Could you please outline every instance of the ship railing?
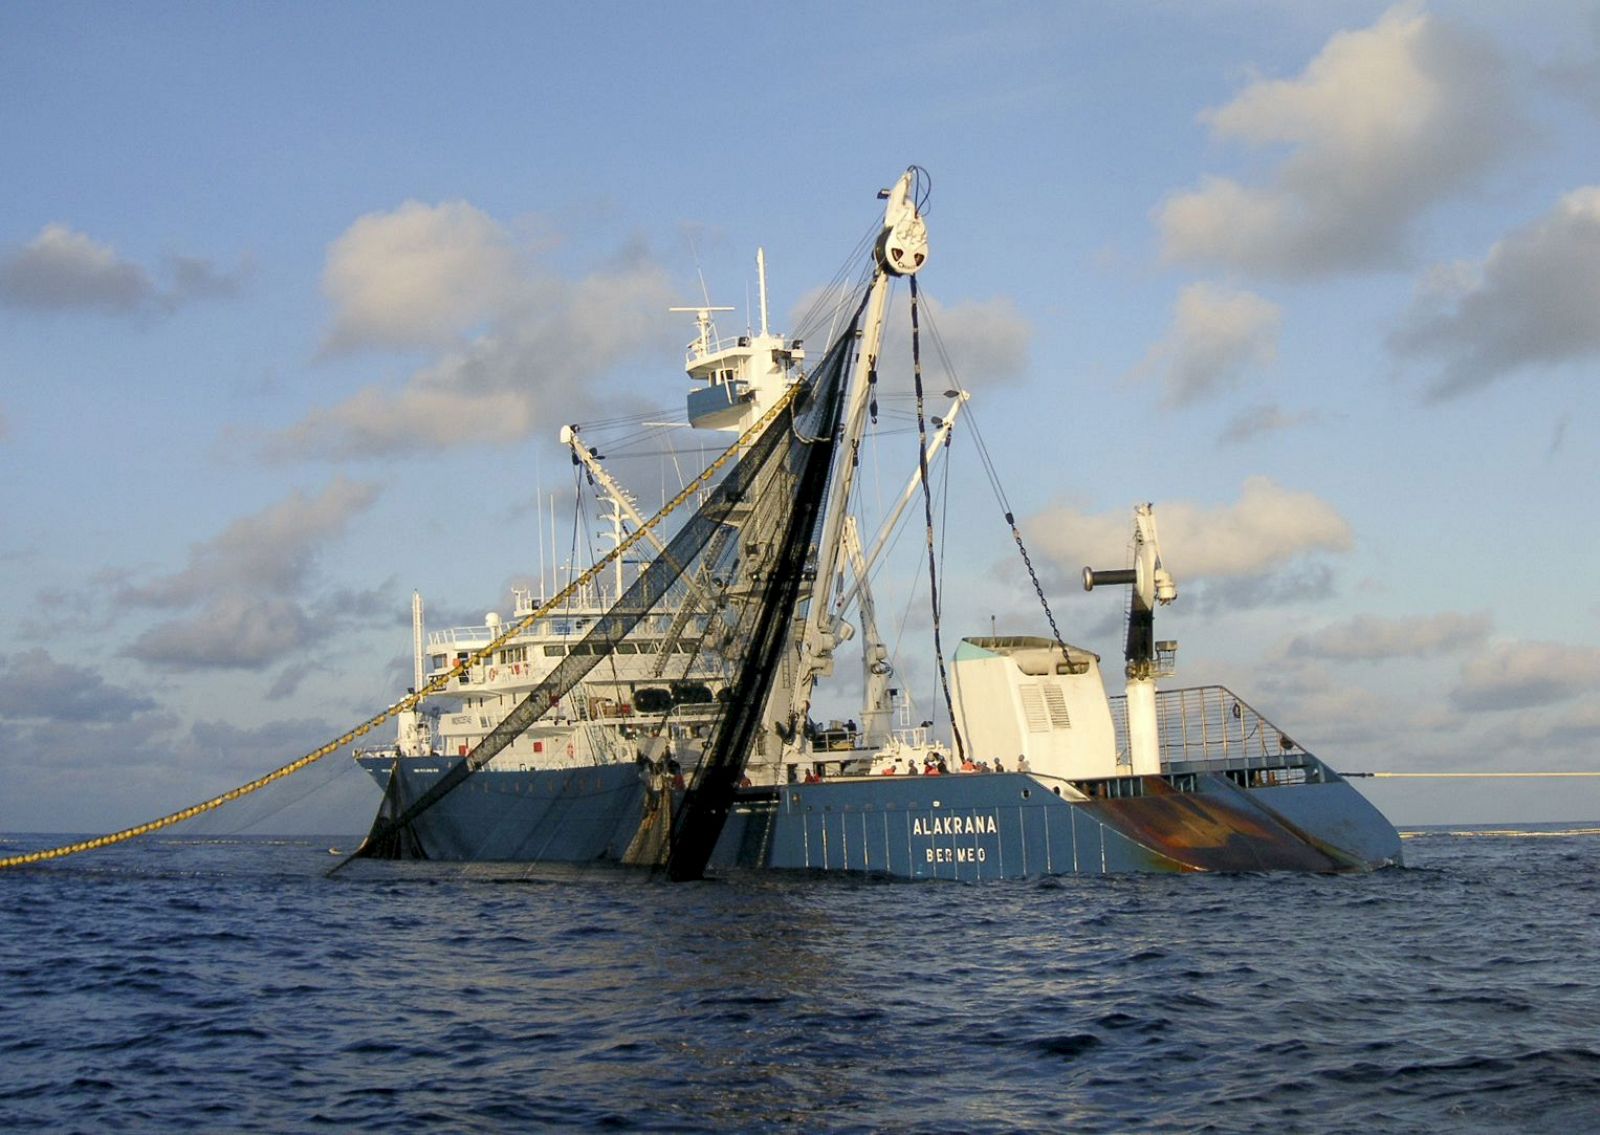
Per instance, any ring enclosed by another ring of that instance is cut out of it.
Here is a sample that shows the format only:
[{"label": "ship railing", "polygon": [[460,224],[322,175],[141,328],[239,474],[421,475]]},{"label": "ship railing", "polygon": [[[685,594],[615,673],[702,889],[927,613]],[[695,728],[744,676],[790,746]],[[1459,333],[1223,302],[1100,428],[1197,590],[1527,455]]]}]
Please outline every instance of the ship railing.
[{"label": "ship railing", "polygon": [[[536,623],[519,635],[515,641],[554,639],[579,642],[602,612],[598,608],[550,616],[547,620]],[[428,634],[428,646],[433,649],[448,648],[454,646],[479,646],[492,640],[504,631],[505,627],[492,628],[486,625],[447,628],[431,630]]]},{"label": "ship railing", "polygon": [[[1279,769],[1303,763],[1311,755],[1277,726],[1226,687],[1213,685],[1157,691],[1156,702],[1160,761],[1163,769],[1205,767],[1209,770]],[[1109,698],[1120,758],[1129,751],[1126,696]]]},{"label": "ship railing", "polygon": [[687,345],[685,352],[686,368],[691,367],[711,356],[737,348],[749,348],[752,338],[748,333],[739,335],[708,337],[702,354],[700,340],[696,340]]},{"label": "ship railing", "polygon": [[444,646],[478,644],[490,642],[496,635],[486,626],[460,627],[429,631],[429,646]]}]

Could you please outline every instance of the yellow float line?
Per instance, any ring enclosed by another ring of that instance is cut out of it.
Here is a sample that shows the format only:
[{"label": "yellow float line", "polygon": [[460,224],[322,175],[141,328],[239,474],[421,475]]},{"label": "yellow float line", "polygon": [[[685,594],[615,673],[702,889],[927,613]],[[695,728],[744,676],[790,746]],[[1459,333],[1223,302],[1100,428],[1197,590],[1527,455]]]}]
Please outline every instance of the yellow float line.
[{"label": "yellow float line", "polygon": [[485,660],[523,630],[567,601],[705,485],[737,453],[756,438],[792,401],[803,386],[797,382],[742,436],[657,513],[538,610],[521,619],[502,634],[417,691],[329,743],[272,772],[221,795],[163,817],[119,831],[59,847],[0,858],[0,869],[32,864],[117,844],[188,820],[229,803],[303,769],[346,746],[398,714],[414,708],[421,701],[444,690],[451,679],[465,672],[469,667]]}]

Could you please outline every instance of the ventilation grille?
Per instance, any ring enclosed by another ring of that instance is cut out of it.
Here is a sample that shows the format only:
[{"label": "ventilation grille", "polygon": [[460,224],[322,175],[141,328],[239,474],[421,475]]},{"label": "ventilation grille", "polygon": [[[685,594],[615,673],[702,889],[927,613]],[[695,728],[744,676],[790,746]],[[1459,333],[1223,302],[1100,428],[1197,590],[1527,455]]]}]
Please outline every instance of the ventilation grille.
[{"label": "ventilation grille", "polygon": [[1048,708],[1051,724],[1055,729],[1067,729],[1071,727],[1070,719],[1063,690],[1058,685],[1051,683],[1043,686],[1045,700]]},{"label": "ventilation grille", "polygon": [[1050,731],[1050,723],[1041,689],[1037,683],[1019,684],[1022,706],[1029,733],[1046,733]]}]

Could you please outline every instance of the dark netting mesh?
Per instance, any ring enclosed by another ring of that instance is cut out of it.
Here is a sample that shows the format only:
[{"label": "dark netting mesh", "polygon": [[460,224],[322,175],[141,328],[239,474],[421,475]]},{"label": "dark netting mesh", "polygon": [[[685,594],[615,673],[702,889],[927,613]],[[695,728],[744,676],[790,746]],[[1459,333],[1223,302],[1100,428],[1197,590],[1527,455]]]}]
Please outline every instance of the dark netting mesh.
[{"label": "dark netting mesh", "polygon": [[[609,609],[592,623],[566,656],[479,744],[422,792],[408,801],[399,775],[391,776],[384,803],[358,856],[377,858],[423,858],[428,853],[414,826],[420,818],[457,791],[621,649],[650,620],[653,649],[666,651],[657,622],[672,617],[668,641],[696,616],[693,650],[712,659],[726,682],[716,695],[685,680],[672,691],[677,701],[704,696],[703,744],[682,797],[651,791],[624,861],[665,867],[677,879],[701,874],[720,832],[761,718],[795,615],[832,466],[847,374],[856,340],[857,316],[763,431],[752,441],[708,498]],[[657,708],[639,700],[642,718]],[[676,810],[661,805],[679,798]]]}]

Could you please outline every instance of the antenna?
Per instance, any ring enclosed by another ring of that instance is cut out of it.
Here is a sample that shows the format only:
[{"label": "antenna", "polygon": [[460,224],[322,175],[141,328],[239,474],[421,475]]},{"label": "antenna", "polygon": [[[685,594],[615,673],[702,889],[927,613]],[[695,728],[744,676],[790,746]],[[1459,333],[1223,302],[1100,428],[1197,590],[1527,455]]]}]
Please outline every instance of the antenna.
[{"label": "antenna", "polygon": [[712,312],[729,312],[736,309],[729,307],[708,306],[699,307],[670,307],[668,312],[679,313],[692,313],[696,314],[697,338],[694,345],[701,356],[711,353],[713,347],[712,324],[711,316]]},{"label": "antenna", "polygon": [[759,289],[760,321],[760,334],[764,337],[768,336],[768,311],[766,273],[764,253],[764,248],[758,247],[757,258]]},{"label": "antenna", "polygon": [[542,471],[540,464],[536,462],[536,492],[535,496],[536,514],[536,531],[538,538],[539,564],[540,568],[539,581],[540,602],[542,606],[546,594],[546,566],[543,515]]},{"label": "antenna", "polygon": [[422,690],[424,683],[424,604],[420,591],[414,590],[412,604],[413,654],[414,682],[412,690]]},{"label": "antenna", "polygon": [[700,284],[705,306],[710,307],[709,293],[705,281],[696,243],[693,232],[691,231],[686,233],[695,267],[697,277]]}]

